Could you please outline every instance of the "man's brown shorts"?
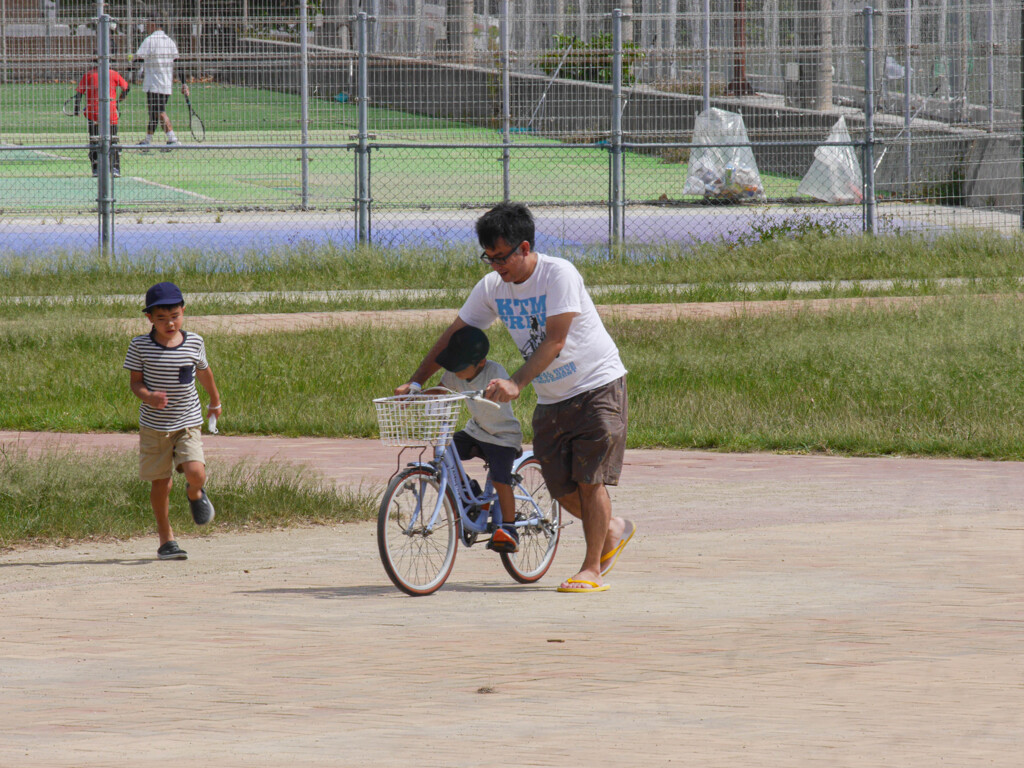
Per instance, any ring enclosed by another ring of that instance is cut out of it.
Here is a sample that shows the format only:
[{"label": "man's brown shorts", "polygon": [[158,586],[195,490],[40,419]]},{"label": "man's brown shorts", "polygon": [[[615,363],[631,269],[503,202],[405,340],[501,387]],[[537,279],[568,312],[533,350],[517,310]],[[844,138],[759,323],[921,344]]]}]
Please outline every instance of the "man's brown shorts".
[{"label": "man's brown shorts", "polygon": [[200,427],[196,426],[168,432],[140,426],[140,479],[147,482],[171,478],[175,469],[180,470],[180,464],[190,461],[196,461],[205,464]]},{"label": "man's brown shorts", "polygon": [[551,495],[560,497],[576,491],[579,483],[617,485],[623,464],[628,418],[628,406],[625,376],[618,380],[558,403],[536,406],[532,421],[534,433],[533,450],[541,465],[542,473]]}]

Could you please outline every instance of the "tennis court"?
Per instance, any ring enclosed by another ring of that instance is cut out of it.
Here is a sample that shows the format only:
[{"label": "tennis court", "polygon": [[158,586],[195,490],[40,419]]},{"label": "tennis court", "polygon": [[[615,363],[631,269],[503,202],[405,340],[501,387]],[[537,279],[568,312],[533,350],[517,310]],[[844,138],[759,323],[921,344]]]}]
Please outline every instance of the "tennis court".
[{"label": "tennis court", "polygon": [[[123,177],[166,186],[166,195],[125,190],[123,181],[114,183],[118,205],[163,204],[165,208],[190,198],[222,206],[299,207],[302,193],[301,149],[279,145],[299,143],[299,97],[260,89],[198,83],[191,86],[192,102],[208,129],[204,145],[198,145],[187,135],[188,113],[179,94],[172,97],[167,111],[186,147],[179,152],[142,154],[129,148],[144,135],[145,111],[141,96],[133,91],[121,106],[120,133]],[[456,207],[470,200],[501,200],[502,190],[501,138],[498,130],[383,109],[370,109],[372,193],[376,207]],[[0,90],[0,133],[3,195],[7,212],[81,210],[80,180],[90,183],[84,119],[65,116],[60,109],[74,89],[70,83],[26,86],[10,85]],[[591,139],[569,144],[530,133],[513,134],[511,181],[514,198],[540,202],[595,203],[608,199],[608,150]],[[318,97],[311,100],[308,143],[335,147],[308,149],[307,207],[332,207],[351,202],[355,194],[355,157],[350,147],[356,130],[356,106]],[[638,201],[699,200],[682,196],[687,170],[686,162],[668,162],[654,154],[626,153],[626,199]],[[793,198],[799,180],[764,173],[763,179],[769,199]],[[27,153],[12,149],[11,145],[74,145],[80,148]],[[37,103],[37,110],[19,115],[18,105]]]},{"label": "tennis court", "polygon": [[[346,246],[356,242],[357,155],[353,147],[357,122],[356,106],[315,92],[310,100],[305,172],[299,127],[300,97],[268,90],[210,83],[193,83],[192,103],[206,124],[206,141],[200,144],[188,136],[188,112],[179,93],[172,97],[167,111],[185,145],[179,149],[142,151],[134,146],[144,135],[146,114],[141,93],[132,92],[120,108],[121,177],[113,180],[115,252],[125,255],[182,249],[241,251],[302,244]],[[443,247],[474,241],[473,224],[480,211],[503,199],[502,149],[498,130],[382,108],[370,108],[370,239],[378,245]],[[26,254],[96,248],[96,181],[90,176],[84,120],[63,115],[61,108],[74,89],[70,82],[35,85],[6,85],[0,91],[0,252]],[[624,153],[625,209],[622,226],[626,242],[646,244],[735,241],[757,230],[817,227],[839,235],[863,232],[861,206],[824,205],[797,195],[798,178],[761,173],[768,204],[708,205],[699,197],[682,195],[688,169],[685,151]],[[608,248],[609,154],[592,136],[559,141],[528,132],[513,133],[509,177],[511,198],[528,202],[538,217],[538,248],[551,253]],[[879,203],[878,232],[910,232],[968,226],[1016,230],[1014,216],[926,203]],[[29,102],[39,109],[17,111]]]}]

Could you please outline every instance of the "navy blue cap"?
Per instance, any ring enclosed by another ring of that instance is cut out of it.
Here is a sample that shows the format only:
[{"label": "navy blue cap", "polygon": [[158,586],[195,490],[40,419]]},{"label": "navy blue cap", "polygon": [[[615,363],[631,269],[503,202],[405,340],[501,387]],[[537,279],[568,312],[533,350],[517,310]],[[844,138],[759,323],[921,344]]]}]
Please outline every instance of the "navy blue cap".
[{"label": "navy blue cap", "polygon": [[452,334],[446,347],[436,356],[436,362],[450,372],[457,373],[486,359],[489,349],[489,341],[487,336],[481,329],[471,326],[465,326]]},{"label": "navy blue cap", "polygon": [[174,283],[168,282],[162,282],[154,285],[147,290],[145,301],[145,312],[150,312],[154,307],[184,305],[184,301],[183,296],[180,290]]}]

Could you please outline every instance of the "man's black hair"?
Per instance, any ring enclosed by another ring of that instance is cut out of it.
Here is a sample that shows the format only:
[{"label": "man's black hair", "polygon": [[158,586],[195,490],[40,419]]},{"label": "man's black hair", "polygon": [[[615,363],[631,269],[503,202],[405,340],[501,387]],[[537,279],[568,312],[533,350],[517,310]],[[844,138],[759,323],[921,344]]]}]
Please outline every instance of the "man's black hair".
[{"label": "man's black hair", "polygon": [[533,217],[526,205],[519,203],[500,203],[478,219],[476,223],[476,231],[480,244],[485,248],[493,248],[500,237],[511,247],[517,247],[524,241],[528,242],[532,251],[534,246],[535,228]]}]

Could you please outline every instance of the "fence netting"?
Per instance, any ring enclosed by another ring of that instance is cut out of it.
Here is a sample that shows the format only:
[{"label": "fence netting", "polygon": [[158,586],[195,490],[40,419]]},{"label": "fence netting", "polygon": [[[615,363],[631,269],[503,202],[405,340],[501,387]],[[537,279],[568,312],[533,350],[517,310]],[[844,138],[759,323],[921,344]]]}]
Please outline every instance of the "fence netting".
[{"label": "fence netting", "polygon": [[[1021,7],[1015,0],[880,0],[869,15],[853,0],[471,0],[312,0],[307,4],[261,0],[4,1],[0,8],[0,253],[106,249],[128,253],[254,249],[283,245],[366,242],[399,247],[473,245],[472,224],[481,211],[505,199],[527,202],[538,216],[538,248],[568,252],[738,239],[766,227],[844,232],[921,232],[969,227],[1008,233],[1022,228]],[[131,87],[119,104],[107,149],[96,105],[89,111],[88,74],[103,60]],[[172,93],[154,110],[144,69],[161,66],[139,52],[158,22],[176,48]],[[109,19],[109,60],[102,57],[100,12]]]}]

